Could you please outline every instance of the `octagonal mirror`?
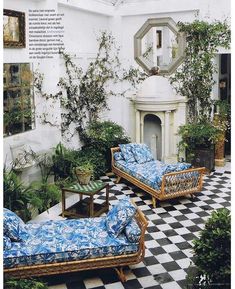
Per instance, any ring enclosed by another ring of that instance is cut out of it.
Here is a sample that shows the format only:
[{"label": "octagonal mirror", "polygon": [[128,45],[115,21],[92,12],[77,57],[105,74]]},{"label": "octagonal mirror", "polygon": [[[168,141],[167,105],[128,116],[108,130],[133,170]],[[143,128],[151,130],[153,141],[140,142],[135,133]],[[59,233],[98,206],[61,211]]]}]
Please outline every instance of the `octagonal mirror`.
[{"label": "octagonal mirror", "polygon": [[134,55],[137,62],[148,74],[152,74],[151,70],[154,67],[159,67],[159,73],[160,75],[173,73],[183,60],[184,56],[184,52],[186,43],[185,38],[183,34],[179,32],[176,24],[171,17],[167,17],[169,18],[148,19],[135,35],[134,38]]}]

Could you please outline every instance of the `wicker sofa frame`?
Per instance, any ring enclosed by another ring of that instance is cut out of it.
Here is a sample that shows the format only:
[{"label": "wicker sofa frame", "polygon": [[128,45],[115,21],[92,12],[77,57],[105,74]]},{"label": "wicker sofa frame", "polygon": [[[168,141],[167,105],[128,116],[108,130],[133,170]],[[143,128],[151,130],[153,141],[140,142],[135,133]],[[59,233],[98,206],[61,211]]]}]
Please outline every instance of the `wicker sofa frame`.
[{"label": "wicker sofa frame", "polygon": [[[127,173],[115,166],[114,153],[120,151],[120,147],[111,148],[111,161],[112,171],[117,177],[116,183],[120,182],[121,178],[125,179],[141,189],[148,193],[152,196],[153,207],[156,208],[156,200],[165,200],[174,198],[182,196],[190,195],[192,198],[194,193],[202,191],[203,177],[205,171],[205,167],[197,168],[193,168],[177,172],[168,173],[163,175],[161,187],[159,190],[154,189],[151,187],[145,184],[136,178]],[[195,173],[198,173],[196,178]]]},{"label": "wicker sofa frame", "polygon": [[144,237],[146,229],[148,223],[143,213],[137,208],[135,218],[141,230],[141,234],[139,242],[139,250],[135,253],[122,255],[103,257],[72,261],[61,262],[49,264],[45,264],[26,266],[19,266],[14,268],[10,268],[4,269],[5,276],[9,276],[18,278],[33,277],[52,275],[68,273],[87,270],[95,269],[108,268],[113,267],[116,271],[121,281],[125,283],[126,279],[122,266],[124,266],[136,264],[142,261],[144,257],[145,251],[144,241]]}]

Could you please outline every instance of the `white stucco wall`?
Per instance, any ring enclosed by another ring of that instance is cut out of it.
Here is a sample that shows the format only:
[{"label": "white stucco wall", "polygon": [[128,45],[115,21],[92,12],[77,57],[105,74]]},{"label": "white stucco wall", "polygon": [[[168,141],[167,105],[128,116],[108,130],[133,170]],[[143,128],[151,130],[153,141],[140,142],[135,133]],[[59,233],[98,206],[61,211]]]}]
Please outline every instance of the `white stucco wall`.
[{"label": "white stucco wall", "polygon": [[[96,39],[100,31],[109,30],[108,21],[109,16],[103,14],[99,14],[77,9],[70,6],[66,6],[61,3],[58,4],[56,0],[39,1],[34,1],[24,0],[20,1],[14,0],[8,0],[4,2],[4,8],[24,12],[26,17],[26,48],[5,48],[3,52],[3,63],[17,63],[28,62],[32,63],[34,72],[37,68],[44,76],[43,87],[43,91],[49,94],[58,92],[57,84],[60,76],[62,76],[64,72],[63,60],[58,56],[53,59],[48,59],[39,61],[29,59],[28,48],[28,13],[29,9],[53,9],[64,14],[63,22],[65,27],[65,32],[64,41],[66,52],[76,56],[75,61],[80,63],[82,67],[86,67],[89,60],[93,59],[97,50],[97,43]],[[27,144],[36,152],[46,151],[49,150],[61,141],[61,132],[57,127],[53,127],[49,125],[41,124],[40,118],[35,118],[36,124],[35,129],[30,131],[11,136],[5,137],[3,142],[4,158],[9,165],[12,160],[12,155],[10,147],[16,149],[23,144]],[[36,115],[40,116],[42,112],[45,112],[45,102],[39,96],[35,94],[35,105]],[[58,102],[54,104],[54,107],[48,108],[53,119],[57,118],[57,123],[60,123],[60,107]],[[77,135],[71,142],[65,145],[76,148],[80,147],[79,139]]]},{"label": "white stucco wall", "polygon": [[[215,19],[219,20],[223,20],[230,17],[230,0],[218,1],[220,0],[168,0],[166,5],[166,0],[146,1],[135,3],[127,3],[118,7],[106,6],[105,4],[91,0],[84,0],[80,1],[72,0],[37,0],[33,1],[27,0],[4,0],[3,8],[26,12],[26,48],[16,49],[4,48],[3,59],[4,63],[21,62],[30,62],[28,56],[28,36],[27,38],[28,24],[27,17],[28,13],[28,9],[38,9],[53,8],[64,13],[65,36],[64,40],[66,51],[76,55],[75,61],[79,63],[84,67],[88,64],[89,60],[93,59],[97,50],[96,37],[100,31],[105,30],[111,30],[121,48],[120,57],[122,63],[127,67],[131,64],[137,66],[134,59],[133,36],[148,18],[159,17],[172,17],[176,22],[181,21],[194,21],[197,12],[199,19],[210,21]],[[26,143],[30,145],[35,152],[49,150],[61,140],[61,136],[59,130],[48,125],[42,125],[37,118],[35,130],[4,138],[4,159],[7,154],[7,162],[11,162],[10,146],[16,146],[22,143]],[[104,113],[103,117],[120,123],[126,130],[133,140],[135,139],[135,113],[132,102],[128,98],[112,97],[109,102],[110,107],[110,111]],[[38,67],[41,72],[44,73],[44,88],[46,92],[53,93],[57,91],[56,85],[64,70],[61,59],[56,58],[53,60],[44,60],[39,64],[37,60],[33,62],[34,68]],[[36,97],[36,109],[39,114],[43,107],[41,100]],[[68,145],[79,148],[80,144],[78,138],[74,138]],[[61,113],[57,104],[53,113],[59,118]]]}]

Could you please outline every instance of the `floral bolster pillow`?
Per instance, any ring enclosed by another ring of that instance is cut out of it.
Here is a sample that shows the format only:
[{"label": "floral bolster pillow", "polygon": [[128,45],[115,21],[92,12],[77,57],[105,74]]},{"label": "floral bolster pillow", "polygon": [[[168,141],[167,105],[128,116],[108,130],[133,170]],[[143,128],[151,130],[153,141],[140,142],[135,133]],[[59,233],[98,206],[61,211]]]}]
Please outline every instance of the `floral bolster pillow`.
[{"label": "floral bolster pillow", "polygon": [[129,144],[119,144],[120,149],[123,156],[126,162],[131,163],[136,161],[133,154],[132,149],[135,144],[131,143]]},{"label": "floral bolster pillow", "polygon": [[141,234],[141,230],[135,219],[136,218],[131,218],[133,219],[129,222],[125,228],[125,234],[128,240],[131,242],[135,243],[139,241]]},{"label": "floral bolster pillow", "polygon": [[106,217],[106,227],[108,232],[112,237],[116,237],[123,231],[126,226],[131,220],[135,214],[136,210],[136,209],[132,203],[131,204],[130,198],[126,197],[122,199],[121,199],[108,213]]},{"label": "floral bolster pillow", "polygon": [[13,241],[22,241],[26,239],[28,234],[25,228],[25,225],[21,218],[20,218],[13,212],[5,208],[4,208],[3,214],[4,213],[3,227],[4,233],[5,236],[10,238]]}]

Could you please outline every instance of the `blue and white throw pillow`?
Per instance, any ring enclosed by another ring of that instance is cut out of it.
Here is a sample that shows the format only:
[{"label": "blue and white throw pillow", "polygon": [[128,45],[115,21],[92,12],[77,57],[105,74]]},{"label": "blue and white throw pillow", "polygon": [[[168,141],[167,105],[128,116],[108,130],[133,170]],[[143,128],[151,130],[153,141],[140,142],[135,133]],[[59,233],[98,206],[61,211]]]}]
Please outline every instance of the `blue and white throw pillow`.
[{"label": "blue and white throw pillow", "polygon": [[120,149],[123,156],[126,162],[131,163],[136,161],[133,154],[132,149],[133,148],[135,144],[131,143],[129,144],[119,144]]},{"label": "blue and white throw pillow", "polygon": [[4,235],[8,237],[13,241],[22,241],[26,239],[27,237],[27,232],[25,228],[25,224],[22,220],[21,218],[20,218],[13,212],[8,209],[4,208],[3,214],[4,216],[3,225]]},{"label": "blue and white throw pillow", "polygon": [[137,163],[141,164],[144,163],[154,160],[153,156],[149,148],[146,144],[135,144],[132,148],[132,152]]},{"label": "blue and white throw pillow", "polygon": [[108,232],[111,236],[116,237],[123,231],[126,225],[130,222],[134,215],[136,211],[136,210],[135,206],[131,203],[130,198],[126,197],[122,199],[121,199],[108,213],[106,217],[106,227]]},{"label": "blue and white throw pillow", "polygon": [[3,236],[3,249],[6,250],[10,250],[11,248],[11,241],[9,237],[5,236]]},{"label": "blue and white throw pillow", "polygon": [[115,161],[124,160],[124,158],[121,152],[115,152],[114,155],[114,159]]},{"label": "blue and white throw pillow", "polygon": [[136,221],[135,218],[132,218],[130,222],[129,222],[125,228],[125,232],[127,239],[131,242],[135,243],[139,241],[141,234],[141,230]]}]

